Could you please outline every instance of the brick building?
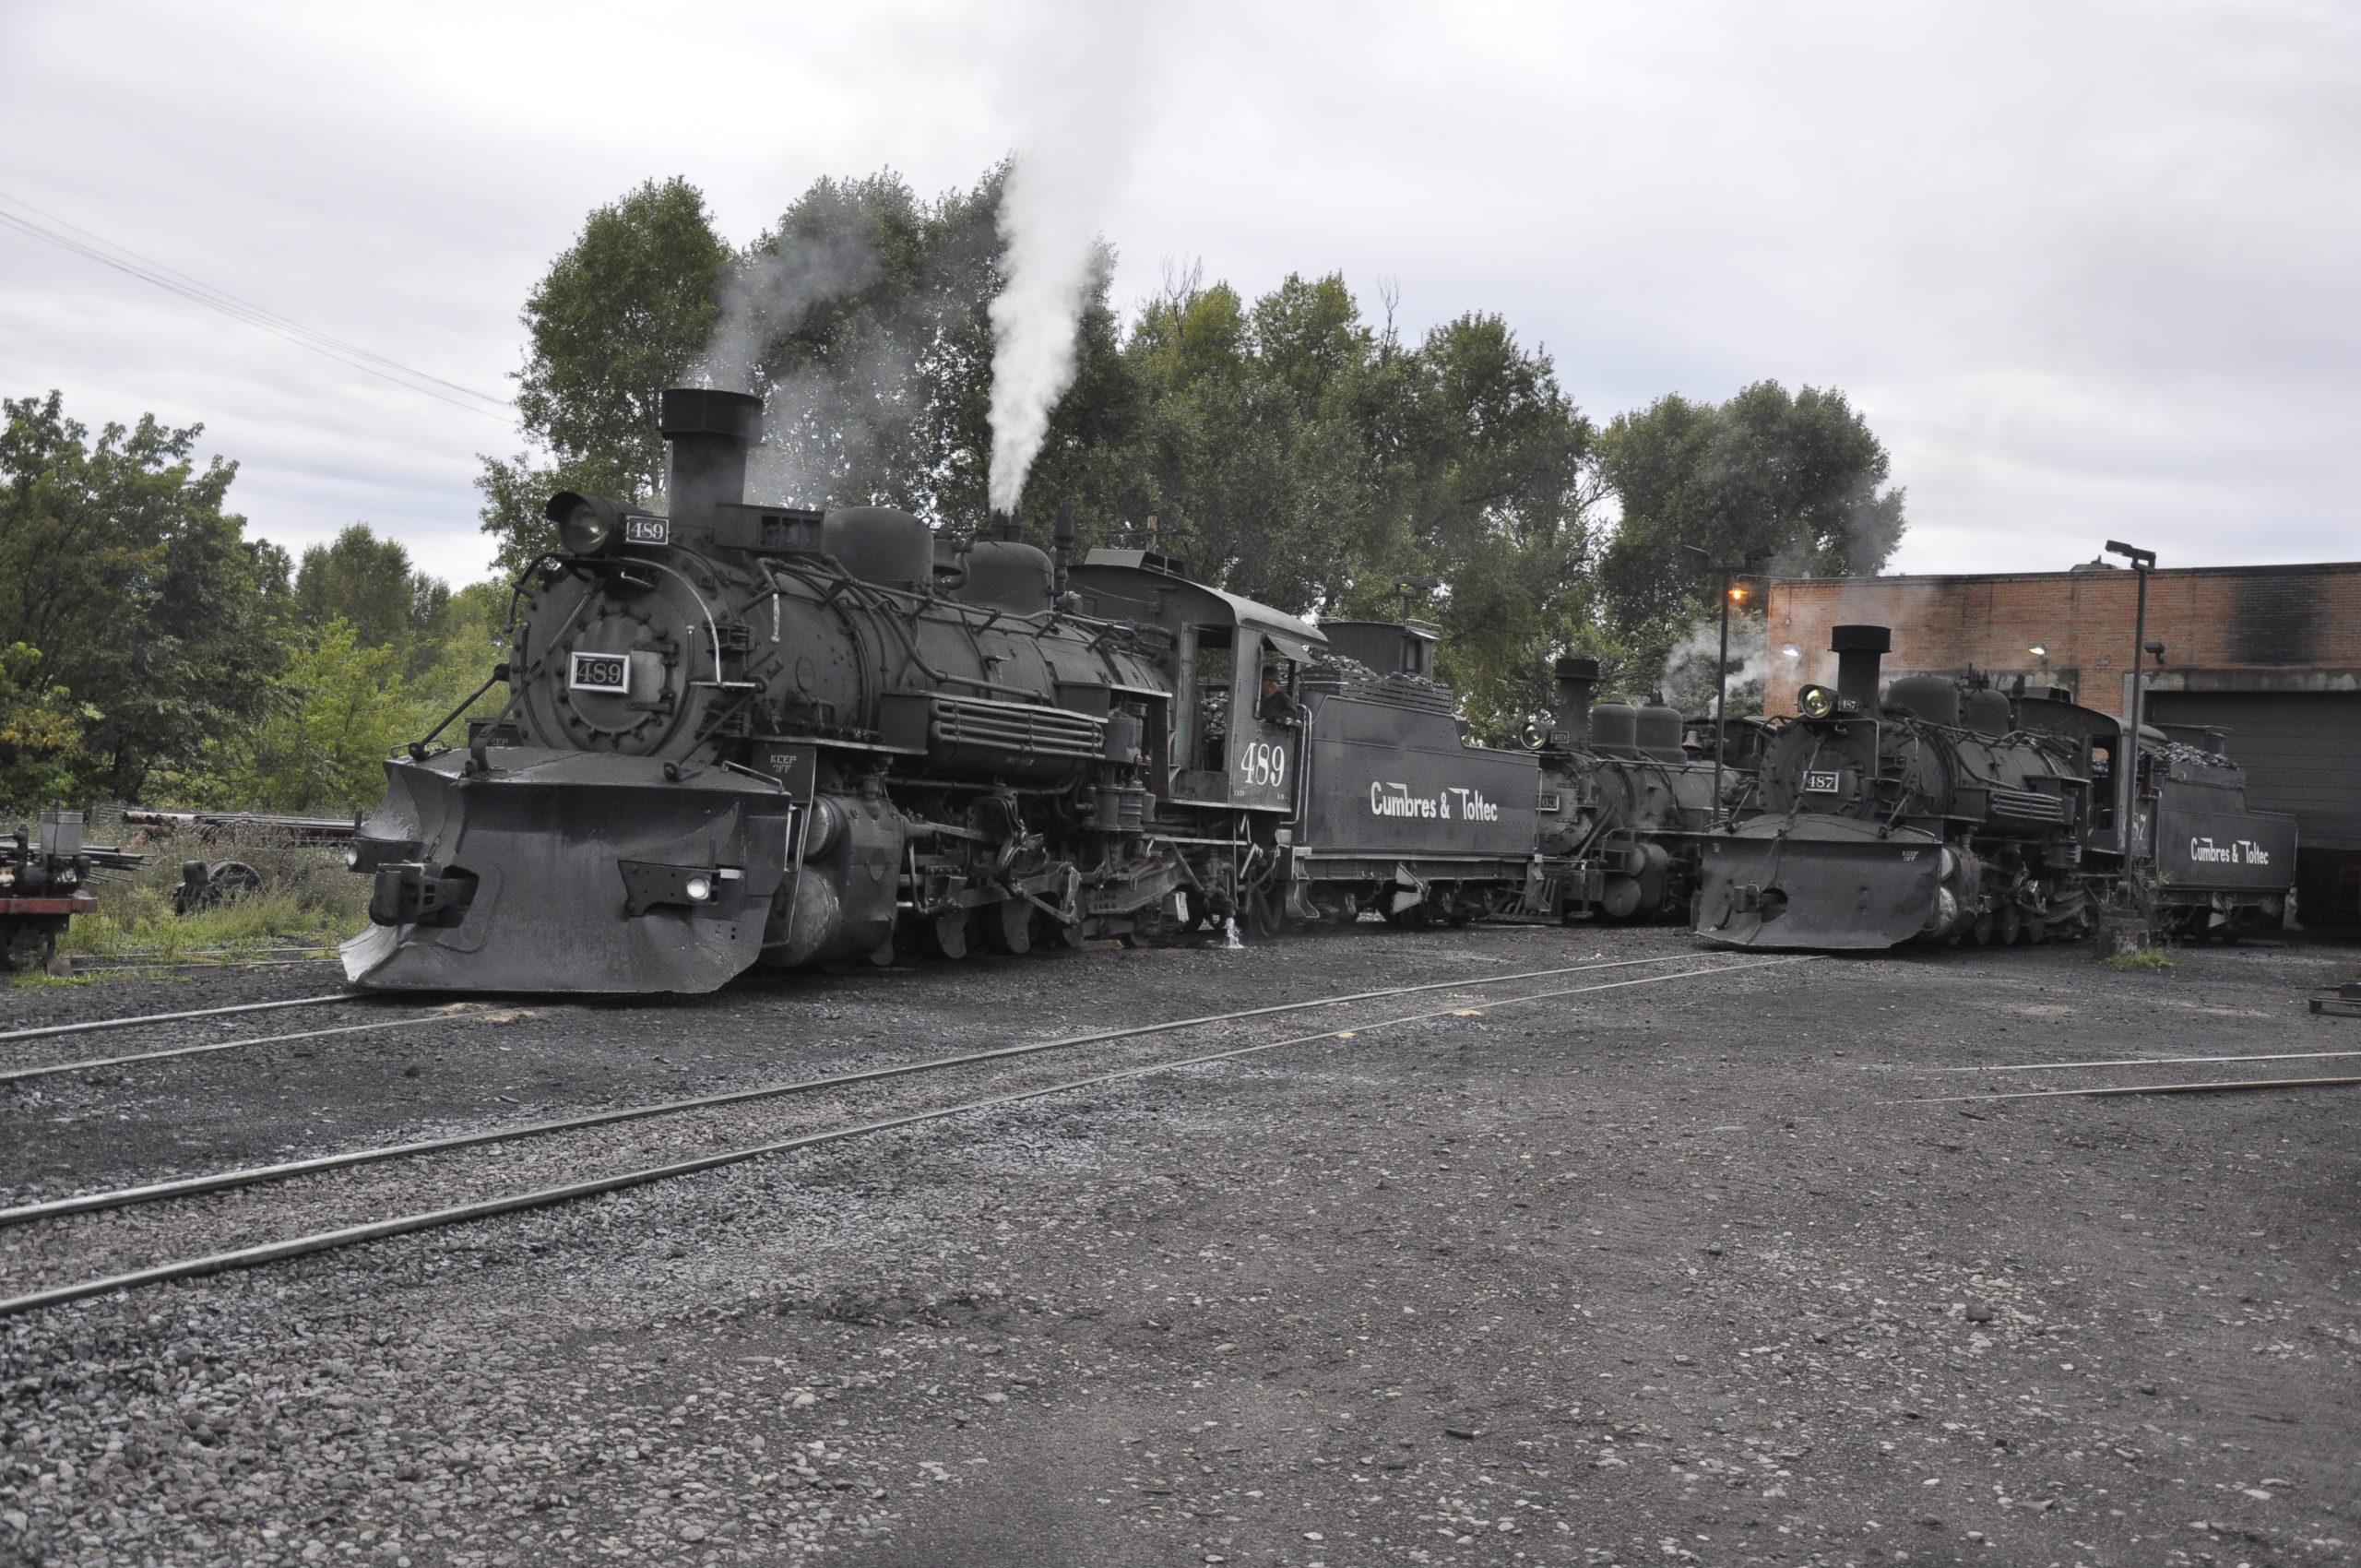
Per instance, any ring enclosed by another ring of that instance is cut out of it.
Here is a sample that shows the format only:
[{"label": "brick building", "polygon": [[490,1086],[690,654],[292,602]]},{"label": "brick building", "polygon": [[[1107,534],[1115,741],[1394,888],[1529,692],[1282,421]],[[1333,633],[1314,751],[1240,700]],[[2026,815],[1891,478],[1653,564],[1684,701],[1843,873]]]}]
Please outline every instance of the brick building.
[{"label": "brick building", "polygon": [[[2165,644],[2162,659],[2149,659],[2150,722],[2216,726],[2230,731],[2225,750],[2248,770],[2250,804],[2296,814],[2300,834],[2299,901],[2308,923],[2361,923],[2361,562],[2306,565],[2167,569],[2150,574],[2146,638]],[[2136,596],[2135,574],[2094,564],[2072,571],[1980,576],[1774,580],[1765,595],[1770,656],[1765,711],[1789,713],[1801,683],[1834,683],[1828,632],[1834,624],[1883,624],[1893,630],[1885,674],[1975,672],[2069,688],[2086,705],[2121,715],[2128,707]]]}]

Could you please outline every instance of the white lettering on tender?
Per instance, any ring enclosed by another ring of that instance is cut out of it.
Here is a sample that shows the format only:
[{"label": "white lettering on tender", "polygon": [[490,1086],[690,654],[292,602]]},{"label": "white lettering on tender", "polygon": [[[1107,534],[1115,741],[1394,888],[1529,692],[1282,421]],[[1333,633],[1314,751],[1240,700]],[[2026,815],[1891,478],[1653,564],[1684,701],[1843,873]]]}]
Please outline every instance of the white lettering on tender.
[{"label": "white lettering on tender", "polygon": [[1369,793],[1370,808],[1375,816],[1449,820],[1454,817],[1473,822],[1494,822],[1500,819],[1500,806],[1487,799],[1477,789],[1446,786],[1431,798],[1412,793],[1408,786],[1399,782],[1372,781]]},{"label": "white lettering on tender", "polygon": [[2189,848],[2189,858],[2195,862],[2268,866],[2271,862],[2271,852],[2264,847],[2248,840],[2238,840],[2218,845],[2208,837],[2190,838]]}]

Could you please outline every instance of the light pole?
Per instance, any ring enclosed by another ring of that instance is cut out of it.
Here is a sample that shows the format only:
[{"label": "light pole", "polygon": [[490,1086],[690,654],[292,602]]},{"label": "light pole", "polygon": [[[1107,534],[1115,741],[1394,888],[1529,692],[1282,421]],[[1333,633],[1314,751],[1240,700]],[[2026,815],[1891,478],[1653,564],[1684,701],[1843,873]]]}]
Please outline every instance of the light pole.
[{"label": "light pole", "polygon": [[2106,542],[2106,551],[2129,559],[2137,579],[2133,669],[2129,707],[2129,735],[2116,764],[2121,775],[2118,818],[2119,840],[2128,874],[2139,851],[2133,832],[2138,790],[2137,775],[2142,720],[2142,681],[2145,654],[2144,619],[2149,573],[2155,567],[2156,552],[2112,540]]},{"label": "light pole", "polygon": [[1722,815],[1729,612],[1733,603],[1743,605],[1750,591],[1736,580],[1773,555],[1768,548],[1748,551],[1740,564],[1712,564],[1709,552],[1703,548],[1684,543],[1680,548],[1703,558],[1708,564],[1703,568],[1715,578],[1719,606],[1719,655],[1716,666],[1717,685],[1714,731],[1714,771],[1708,828],[1718,824]]}]

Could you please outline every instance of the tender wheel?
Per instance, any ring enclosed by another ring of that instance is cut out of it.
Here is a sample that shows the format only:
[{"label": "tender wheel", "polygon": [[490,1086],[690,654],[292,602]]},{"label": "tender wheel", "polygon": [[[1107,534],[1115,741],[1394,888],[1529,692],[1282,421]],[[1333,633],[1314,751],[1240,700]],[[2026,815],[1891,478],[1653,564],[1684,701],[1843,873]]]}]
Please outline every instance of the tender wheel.
[{"label": "tender wheel", "polygon": [[2022,938],[2023,919],[2020,911],[2013,904],[2003,908],[1999,913],[1997,930],[1998,940],[2004,945],[2014,944]]},{"label": "tender wheel", "polygon": [[2027,917],[2023,922],[2023,940],[2030,944],[2045,944],[2048,939],[2048,929],[2046,921],[2037,917]]},{"label": "tender wheel", "polygon": [[1350,926],[1358,922],[1360,911],[1356,897],[1349,892],[1341,891],[1314,897],[1314,905],[1320,911],[1323,923],[1338,926]]}]

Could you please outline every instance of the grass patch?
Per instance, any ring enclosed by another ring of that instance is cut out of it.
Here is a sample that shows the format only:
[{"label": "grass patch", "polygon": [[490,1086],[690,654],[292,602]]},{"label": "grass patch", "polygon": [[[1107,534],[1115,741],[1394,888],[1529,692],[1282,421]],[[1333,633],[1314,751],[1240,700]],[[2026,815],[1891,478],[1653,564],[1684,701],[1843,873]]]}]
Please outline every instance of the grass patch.
[{"label": "grass patch", "polygon": [[2128,971],[2145,970],[2149,971],[2168,970],[2176,967],[2175,961],[2162,947],[2148,947],[2133,951],[2117,952],[2105,960],[2116,969]]},{"label": "grass patch", "polygon": [[[258,836],[206,847],[185,832],[149,848],[149,863],[93,884],[100,909],[75,920],[59,944],[59,951],[80,956],[168,962],[224,954],[233,956],[278,946],[330,944],[364,926],[370,883],[345,869],[342,846],[306,846]],[[172,894],[181,882],[181,861],[193,858],[241,860],[261,874],[261,891],[183,916],[173,913]]]},{"label": "grass patch", "polygon": [[32,990],[77,988],[89,986],[96,983],[93,977],[67,977],[53,976],[38,968],[4,976],[10,989]]}]

